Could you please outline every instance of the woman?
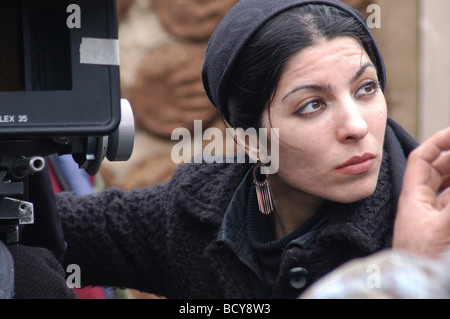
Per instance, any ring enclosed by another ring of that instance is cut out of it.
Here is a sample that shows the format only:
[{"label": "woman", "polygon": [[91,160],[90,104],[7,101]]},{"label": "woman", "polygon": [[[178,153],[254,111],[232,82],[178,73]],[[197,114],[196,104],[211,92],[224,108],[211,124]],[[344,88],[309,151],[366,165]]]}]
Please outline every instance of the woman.
[{"label": "woman", "polygon": [[[167,184],[128,192],[110,188],[99,195],[77,198],[70,194],[59,195],[57,199],[68,247],[67,264],[79,264],[84,285],[96,285],[129,287],[174,298],[295,298],[309,285],[341,264],[353,258],[369,255],[391,245],[395,213],[407,156],[417,144],[402,128],[388,118],[383,90],[386,84],[383,60],[376,44],[361,15],[337,0],[310,1],[242,0],[230,11],[211,38],[206,55],[203,76],[206,92],[230,126],[244,128],[279,128],[279,136],[269,136],[280,140],[278,171],[266,181],[256,170],[261,164],[183,164]],[[259,153],[248,145],[248,154]]]}]

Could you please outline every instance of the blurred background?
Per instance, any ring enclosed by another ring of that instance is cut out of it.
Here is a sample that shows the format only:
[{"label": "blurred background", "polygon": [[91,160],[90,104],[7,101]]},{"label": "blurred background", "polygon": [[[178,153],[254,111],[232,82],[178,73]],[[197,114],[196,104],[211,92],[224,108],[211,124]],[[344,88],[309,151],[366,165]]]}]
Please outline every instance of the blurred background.
[{"label": "blurred background", "polygon": [[[103,162],[100,173],[106,187],[115,186],[128,189],[150,185],[167,181],[172,175],[177,165],[170,159],[171,148],[179,141],[171,141],[171,133],[177,126],[193,130],[193,120],[203,120],[203,131],[209,127],[224,128],[218,112],[210,103],[204,92],[201,80],[201,69],[208,39],[220,21],[237,0],[118,0],[120,50],[121,54],[121,76],[122,96],[129,99],[134,111],[136,124],[136,136],[133,154],[128,162]],[[450,19],[446,16],[450,10],[450,0],[345,0],[346,3],[358,9],[367,17],[372,13],[366,10],[371,3],[379,6],[381,17],[380,28],[372,29],[384,55],[387,71],[387,83],[386,96],[389,114],[417,139],[422,141],[438,130],[450,125]],[[154,296],[132,292],[134,297],[145,298]]]}]

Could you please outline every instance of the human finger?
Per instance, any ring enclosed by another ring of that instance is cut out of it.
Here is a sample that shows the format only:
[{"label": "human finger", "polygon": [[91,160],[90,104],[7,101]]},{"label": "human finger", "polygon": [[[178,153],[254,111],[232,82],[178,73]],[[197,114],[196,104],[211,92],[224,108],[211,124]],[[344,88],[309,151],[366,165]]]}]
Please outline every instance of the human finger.
[{"label": "human finger", "polygon": [[432,165],[442,176],[443,177],[447,177],[450,173],[450,151],[444,151],[433,161]]},{"label": "human finger", "polygon": [[[424,185],[430,187],[435,191],[436,191],[440,188],[443,181],[443,177],[445,159],[440,162],[440,156],[444,153],[450,150],[450,127],[435,134],[415,149],[409,156],[404,178],[404,189],[407,191],[414,188],[419,185]],[[432,165],[436,160],[436,167]]]},{"label": "human finger", "polygon": [[443,152],[450,151],[450,127],[445,129],[438,132],[433,135],[418,147],[415,149],[416,156],[429,163],[431,163]]},{"label": "human finger", "polygon": [[441,192],[437,198],[437,202],[441,209],[443,209],[447,208],[447,209],[450,213],[450,188],[447,188]]},{"label": "human finger", "polygon": [[443,177],[443,182],[441,184],[440,191],[442,191],[447,188],[450,188],[450,174]]}]

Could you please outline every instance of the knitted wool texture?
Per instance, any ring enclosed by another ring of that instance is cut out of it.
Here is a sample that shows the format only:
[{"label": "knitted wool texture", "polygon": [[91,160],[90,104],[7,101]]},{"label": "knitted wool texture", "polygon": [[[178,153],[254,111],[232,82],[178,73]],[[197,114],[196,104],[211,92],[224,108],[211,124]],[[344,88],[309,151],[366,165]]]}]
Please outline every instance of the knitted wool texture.
[{"label": "knitted wool texture", "polygon": [[49,250],[42,248],[23,246],[9,245],[8,248],[14,260],[14,299],[76,299],[77,297],[74,291],[67,286],[64,269]]}]

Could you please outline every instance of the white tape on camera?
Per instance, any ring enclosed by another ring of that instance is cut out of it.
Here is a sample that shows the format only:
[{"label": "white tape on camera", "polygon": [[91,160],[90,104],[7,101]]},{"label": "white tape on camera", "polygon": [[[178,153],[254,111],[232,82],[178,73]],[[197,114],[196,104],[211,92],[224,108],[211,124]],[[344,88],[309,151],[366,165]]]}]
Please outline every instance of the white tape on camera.
[{"label": "white tape on camera", "polygon": [[83,64],[108,65],[120,65],[119,40],[117,39],[109,39],[93,38],[83,37],[81,42],[80,49],[80,63]]}]

